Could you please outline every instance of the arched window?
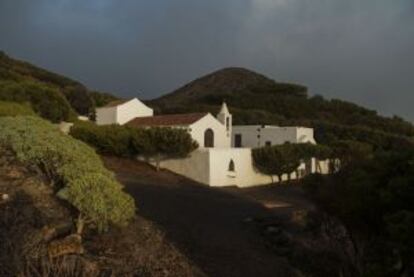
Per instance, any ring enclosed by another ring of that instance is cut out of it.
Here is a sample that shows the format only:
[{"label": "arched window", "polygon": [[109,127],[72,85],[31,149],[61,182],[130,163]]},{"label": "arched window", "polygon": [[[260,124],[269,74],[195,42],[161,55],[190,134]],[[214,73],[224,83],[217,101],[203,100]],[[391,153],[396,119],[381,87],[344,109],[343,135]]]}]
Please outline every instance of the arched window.
[{"label": "arched window", "polygon": [[212,129],[207,129],[204,134],[204,147],[209,148],[215,147],[214,146],[214,133]]},{"label": "arched window", "polygon": [[226,130],[229,131],[230,129],[230,118],[228,117],[226,117]]},{"label": "arched window", "polygon": [[228,167],[228,171],[233,172],[235,172],[235,164],[233,160],[231,160]]}]

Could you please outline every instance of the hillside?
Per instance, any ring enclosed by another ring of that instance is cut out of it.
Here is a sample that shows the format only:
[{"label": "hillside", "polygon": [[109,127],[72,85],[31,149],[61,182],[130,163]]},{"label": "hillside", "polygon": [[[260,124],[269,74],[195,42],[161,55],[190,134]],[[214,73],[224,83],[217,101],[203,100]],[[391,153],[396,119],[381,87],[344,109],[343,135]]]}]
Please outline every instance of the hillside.
[{"label": "hillside", "polygon": [[33,106],[34,110],[47,119],[54,121],[67,120],[76,113],[83,115],[89,115],[94,114],[95,102],[104,103],[115,98],[114,96],[91,91],[85,86],[79,82],[58,74],[43,69],[26,62],[14,59],[0,51],[0,100],[20,102],[29,102]]},{"label": "hillside", "polygon": [[227,68],[212,73],[193,81],[173,92],[148,102],[160,112],[167,113],[204,111],[217,112],[222,101],[226,100],[233,114],[235,124],[275,124],[284,126],[289,125],[299,125],[312,127],[316,128],[316,136],[320,142],[329,143],[334,140],[341,139],[361,140],[382,147],[390,147],[394,139],[401,139],[408,142],[414,134],[414,125],[398,117],[389,118],[380,115],[375,111],[365,108],[353,103],[335,99],[329,100],[319,96],[308,97],[307,88],[301,85],[284,83],[279,83],[260,74],[241,68]]}]

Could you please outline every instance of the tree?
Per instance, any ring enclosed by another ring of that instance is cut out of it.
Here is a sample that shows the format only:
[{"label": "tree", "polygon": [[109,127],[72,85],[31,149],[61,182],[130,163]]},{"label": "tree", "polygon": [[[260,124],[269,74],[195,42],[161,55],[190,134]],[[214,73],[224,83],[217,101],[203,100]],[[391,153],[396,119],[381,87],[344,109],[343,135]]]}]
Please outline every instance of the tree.
[{"label": "tree", "polygon": [[340,140],[331,144],[332,156],[341,161],[341,165],[344,166],[355,160],[363,160],[372,158],[373,152],[373,147],[369,144],[361,142],[349,140]]},{"label": "tree", "polygon": [[277,175],[280,183],[282,179],[283,174],[288,174],[288,176],[296,170],[300,165],[301,159],[299,153],[295,148],[293,144],[283,144],[285,145],[269,146],[255,149],[254,148],[252,152],[254,164],[259,171],[263,173],[271,176],[273,182],[273,175]]},{"label": "tree", "polygon": [[281,181],[283,174],[288,174],[288,178],[295,171],[297,170],[301,163],[312,158],[315,158],[325,160],[331,155],[331,151],[329,147],[321,145],[316,145],[308,143],[306,144],[293,144],[288,143],[269,147],[268,146],[260,148],[254,149],[252,153],[255,166],[259,171],[270,176],[277,175]]},{"label": "tree", "polygon": [[137,153],[141,153],[147,157],[151,157],[155,159],[157,172],[160,169],[161,161],[168,158],[183,158],[193,151],[198,148],[198,144],[192,139],[190,134],[185,129],[167,128],[151,128],[143,130],[137,131],[132,142]]}]

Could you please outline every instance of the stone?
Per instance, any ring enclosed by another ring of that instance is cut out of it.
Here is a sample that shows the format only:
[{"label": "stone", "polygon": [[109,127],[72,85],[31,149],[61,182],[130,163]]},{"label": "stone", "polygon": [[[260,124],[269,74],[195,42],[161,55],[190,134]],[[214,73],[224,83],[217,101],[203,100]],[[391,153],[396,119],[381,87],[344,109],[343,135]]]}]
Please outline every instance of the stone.
[{"label": "stone", "polygon": [[71,254],[82,254],[84,253],[84,249],[82,244],[82,240],[81,236],[76,234],[72,234],[60,240],[56,240],[49,243],[48,248],[48,255],[50,259]]}]

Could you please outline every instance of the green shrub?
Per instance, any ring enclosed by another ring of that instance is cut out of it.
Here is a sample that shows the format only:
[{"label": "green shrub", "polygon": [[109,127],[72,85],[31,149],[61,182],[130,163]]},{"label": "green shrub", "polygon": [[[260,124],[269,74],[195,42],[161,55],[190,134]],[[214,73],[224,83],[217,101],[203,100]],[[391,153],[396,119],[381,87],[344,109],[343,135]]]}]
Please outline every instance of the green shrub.
[{"label": "green shrub", "polygon": [[54,122],[59,122],[63,120],[68,120],[74,112],[71,108],[67,100],[59,90],[42,84],[37,82],[31,81],[18,82],[12,81],[0,81],[0,100],[24,103],[30,103],[35,112],[39,114],[42,117]]},{"label": "green shrub", "polygon": [[112,173],[105,168],[101,160],[94,150],[83,143],[63,134],[51,124],[39,118],[27,116],[23,117],[6,117],[0,118],[0,146],[12,151],[16,156],[18,160],[32,166],[38,167],[52,182],[58,191],[58,195],[74,206],[85,220],[100,230],[104,230],[110,223],[124,225],[134,216],[135,208],[133,199],[122,191],[122,187],[115,179]]},{"label": "green shrub", "polygon": [[136,154],[131,144],[132,138],[132,132],[134,131],[128,128],[117,125],[98,126],[91,122],[78,122],[71,128],[70,133],[72,136],[94,147],[99,153],[103,154],[127,157]]},{"label": "green shrub", "polygon": [[187,131],[182,129],[166,128],[152,128],[142,129],[116,125],[98,126],[90,122],[77,122],[71,129],[70,134],[74,137],[85,142],[97,149],[99,153],[118,156],[131,157],[139,155],[150,157],[155,157],[158,165],[161,159],[172,157],[184,157],[198,147],[197,143],[193,140]]},{"label": "green shrub", "polygon": [[25,104],[21,104],[13,102],[10,102],[0,101],[0,117],[7,116],[29,115],[36,115],[30,106],[31,105]]}]

